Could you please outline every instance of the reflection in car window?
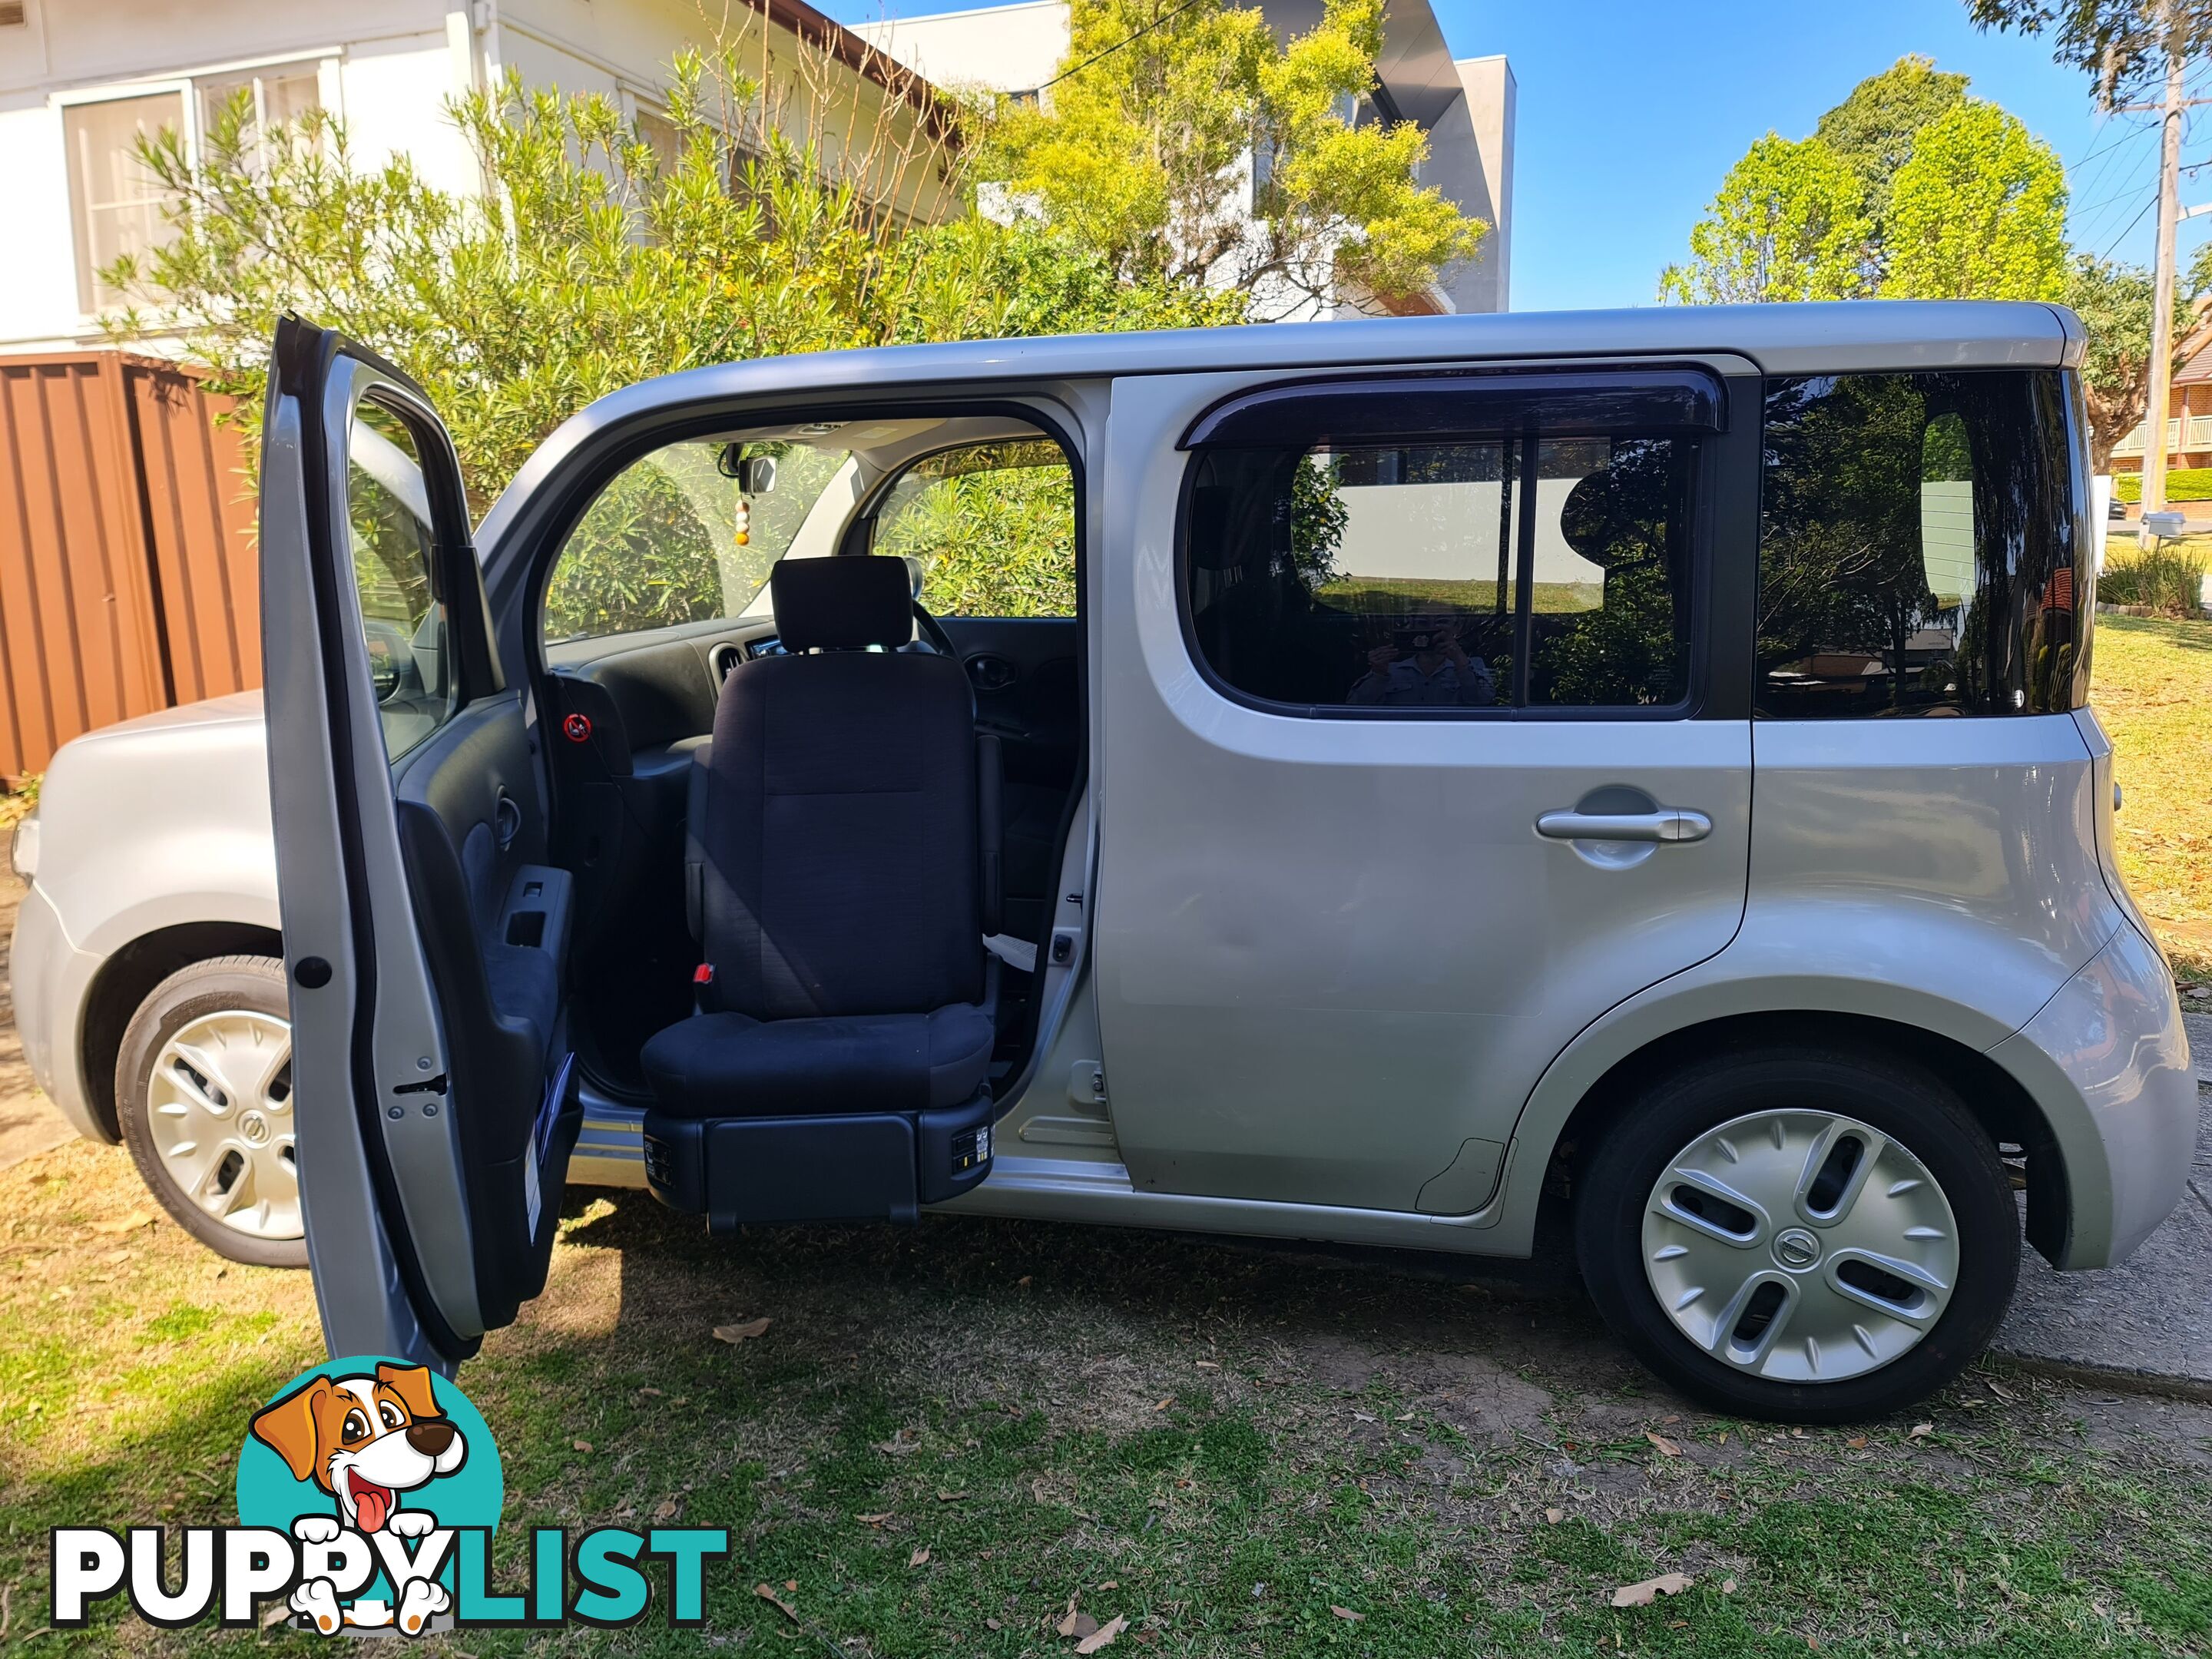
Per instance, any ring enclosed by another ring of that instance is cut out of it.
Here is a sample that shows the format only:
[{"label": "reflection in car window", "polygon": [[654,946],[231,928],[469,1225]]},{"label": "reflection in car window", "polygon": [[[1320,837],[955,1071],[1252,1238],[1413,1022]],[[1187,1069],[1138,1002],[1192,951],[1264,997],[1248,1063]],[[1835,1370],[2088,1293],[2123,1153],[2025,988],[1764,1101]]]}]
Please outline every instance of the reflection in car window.
[{"label": "reflection in car window", "polygon": [[1204,454],[1196,470],[1188,514],[1187,581],[1194,631],[1205,660],[1232,688],[1270,702],[1376,709],[1671,704],[1685,696],[1689,607],[1688,487],[1695,447],[1686,438],[1600,437],[1284,449],[1223,449]]},{"label": "reflection in car window", "polygon": [[348,447],[348,523],[368,659],[388,760],[396,760],[417,746],[449,718],[456,708],[446,653],[446,615],[435,589],[431,513],[419,453],[407,425],[380,406],[366,400],[359,405],[350,428]]},{"label": "reflection in car window", "polygon": [[1047,439],[969,445],[918,461],[896,482],[877,516],[872,551],[920,560],[924,568],[923,605],[935,615],[961,617],[1073,617],[1076,615],[1074,494],[1072,472],[1060,447]]},{"label": "reflection in car window", "polygon": [[1759,593],[1757,713],[1766,717],[1869,717],[1999,714],[2070,709],[2084,700],[2087,667],[2075,643],[2086,636],[2087,580],[2076,581],[2077,488],[2066,385],[2057,372],[1977,371],[1784,378],[1767,382]]},{"label": "reflection in car window", "polygon": [[[588,508],[563,547],[549,583],[544,611],[544,636],[550,643],[617,635],[688,622],[740,616],[765,584],[769,569],[795,538],[812,507],[847,460],[846,453],[781,441],[732,445],[720,438],[672,444],[654,451],[618,474]],[[732,460],[763,456],[775,461],[774,488],[748,492],[733,475]]]}]

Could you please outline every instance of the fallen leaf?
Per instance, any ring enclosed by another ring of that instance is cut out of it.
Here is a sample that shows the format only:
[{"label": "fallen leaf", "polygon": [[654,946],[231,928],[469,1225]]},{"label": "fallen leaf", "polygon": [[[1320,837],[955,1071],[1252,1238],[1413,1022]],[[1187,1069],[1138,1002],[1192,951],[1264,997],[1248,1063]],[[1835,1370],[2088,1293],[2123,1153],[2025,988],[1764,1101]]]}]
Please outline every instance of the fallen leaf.
[{"label": "fallen leaf", "polygon": [[580,1438],[572,1442],[572,1448],[579,1453],[590,1454],[595,1450],[592,1443]]},{"label": "fallen leaf", "polygon": [[769,1318],[763,1317],[742,1323],[714,1327],[712,1334],[718,1340],[734,1345],[762,1336],[772,1322]]},{"label": "fallen leaf", "polygon": [[1018,1287],[1028,1287],[1033,1283],[1033,1276],[1025,1274],[1018,1280]]},{"label": "fallen leaf", "polygon": [[103,1234],[118,1234],[126,1233],[152,1224],[156,1218],[152,1212],[142,1210],[134,1212],[122,1219],[94,1224],[93,1231]]},{"label": "fallen leaf", "polygon": [[1923,1422],[1912,1425],[1909,1430],[1906,1436],[1908,1442],[1914,1440],[1931,1437],[1934,1431],[1933,1422]]},{"label": "fallen leaf", "polygon": [[1117,1615],[1115,1619],[1078,1643],[1075,1651],[1079,1656],[1093,1654],[1111,1644],[1127,1626],[1127,1618]]},{"label": "fallen leaf", "polygon": [[1790,1431],[1791,1437],[1797,1438],[1805,1438],[1805,1434],[1802,1427],[1793,1427]]},{"label": "fallen leaf", "polygon": [[1156,1413],[1164,1410],[1173,1403],[1173,1395],[1160,1400],[1152,1408]]},{"label": "fallen leaf", "polygon": [[1410,1411],[1396,1417],[1394,1420],[1401,1423],[1413,1420],[1415,1413]]},{"label": "fallen leaf", "polygon": [[1364,1620],[1366,1615],[1340,1606],[1331,1604],[1330,1610],[1333,1614],[1341,1620],[1350,1622],[1360,1622]]},{"label": "fallen leaf", "polygon": [[894,1512],[884,1512],[857,1515],[855,1518],[860,1522],[872,1526],[879,1527],[892,1518]]},{"label": "fallen leaf", "polygon": [[1724,1595],[1733,1595],[1738,1588],[1737,1581],[1732,1577],[1725,1578],[1721,1586],[1721,1593]]},{"label": "fallen leaf", "polygon": [[1221,1369],[1217,1362],[1204,1360],[1194,1361],[1196,1368],[1202,1369],[1217,1370]]},{"label": "fallen leaf", "polygon": [[1729,1437],[1727,1431],[1723,1431],[1718,1434],[1717,1443],[1724,1445],[1727,1442]]},{"label": "fallen leaf", "polygon": [[636,1392],[644,1396],[656,1398],[663,1397],[663,1390],[649,1386],[641,1386]]},{"label": "fallen leaf", "polygon": [[1000,1631],[1003,1627],[1000,1620],[994,1617],[988,1617],[985,1621],[987,1628],[994,1632]]},{"label": "fallen leaf", "polygon": [[931,1559],[931,1552],[929,1547],[917,1547],[910,1556],[908,1563],[909,1569],[926,1565]]},{"label": "fallen leaf", "polygon": [[1863,1435],[1848,1437],[1844,1443],[1846,1448],[1853,1450],[1863,1449],[1868,1445],[1868,1437]]},{"label": "fallen leaf", "polygon": [[1097,1588],[1101,1593],[1118,1589],[1118,1581],[1113,1580],[1109,1580],[1102,1583]]},{"label": "fallen leaf", "polygon": [[1545,1512],[1545,1518],[1547,1524],[1559,1525],[1564,1518],[1564,1511],[1558,1508],[1548,1508]]},{"label": "fallen leaf", "polygon": [[1379,1419],[1375,1416],[1365,1413],[1355,1412],[1352,1414],[1356,1421],[1371,1424],[1376,1423]]},{"label": "fallen leaf", "polygon": [[1088,1612],[1079,1612],[1070,1615],[1062,1620],[1058,1627],[1063,1636],[1078,1639],[1089,1638],[1100,1628],[1098,1621]]},{"label": "fallen leaf", "polygon": [[1676,1458],[1680,1456],[1680,1447],[1673,1440],[1653,1431],[1646,1431],[1644,1437],[1665,1457]]},{"label": "fallen leaf", "polygon": [[793,1605],[778,1595],[771,1586],[764,1582],[754,1586],[754,1595],[774,1605],[792,1622],[795,1624],[801,1622]]},{"label": "fallen leaf", "polygon": [[675,1516],[679,1507],[676,1500],[672,1498],[664,1499],[655,1506],[653,1515],[654,1522],[664,1522]]},{"label": "fallen leaf", "polygon": [[1991,1393],[2002,1401],[2008,1402],[2016,1401],[2018,1396],[1995,1382],[1986,1380],[1986,1385]]},{"label": "fallen leaf", "polygon": [[966,1491],[953,1492],[939,1488],[935,1494],[940,1503],[951,1503],[959,1501],[967,1498],[969,1494]]},{"label": "fallen leaf", "polygon": [[262,1615],[261,1627],[264,1629],[271,1628],[283,1623],[290,1616],[291,1610],[288,1605],[281,1603],[270,1607]]},{"label": "fallen leaf", "polygon": [[1616,1589],[1612,1594],[1611,1605],[1617,1608],[1651,1605],[1659,1595],[1677,1595],[1694,1584],[1695,1579],[1678,1572],[1672,1572]]},{"label": "fallen leaf", "polygon": [[1070,1595],[1064,1617],[1054,1627],[1061,1637],[1072,1637],[1076,1634],[1078,1595]]}]

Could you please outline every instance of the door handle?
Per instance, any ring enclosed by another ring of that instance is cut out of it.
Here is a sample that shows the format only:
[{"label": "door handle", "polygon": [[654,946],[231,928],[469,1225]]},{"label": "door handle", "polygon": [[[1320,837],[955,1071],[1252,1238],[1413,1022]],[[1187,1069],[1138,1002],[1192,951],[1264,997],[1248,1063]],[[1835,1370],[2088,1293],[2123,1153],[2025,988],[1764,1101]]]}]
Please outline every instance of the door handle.
[{"label": "door handle", "polygon": [[1607,814],[1553,810],[1540,816],[1536,823],[1537,833],[1549,839],[1573,842],[1598,841],[1673,843],[1700,841],[1711,834],[1713,825],[1710,817],[1692,810],[1662,808],[1644,813]]}]

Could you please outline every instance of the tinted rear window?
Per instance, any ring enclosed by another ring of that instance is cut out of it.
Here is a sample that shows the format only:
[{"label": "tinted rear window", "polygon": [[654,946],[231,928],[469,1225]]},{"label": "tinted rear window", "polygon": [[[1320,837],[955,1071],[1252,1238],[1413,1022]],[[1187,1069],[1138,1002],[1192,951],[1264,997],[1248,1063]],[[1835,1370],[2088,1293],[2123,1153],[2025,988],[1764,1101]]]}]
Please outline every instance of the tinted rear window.
[{"label": "tinted rear window", "polygon": [[2076,453],[2069,380],[2057,370],[1801,376],[1766,382],[1755,706],[1760,716],[1789,718],[2039,713],[2071,709],[2087,698],[2089,602],[2087,525],[2076,509],[2087,495]]}]

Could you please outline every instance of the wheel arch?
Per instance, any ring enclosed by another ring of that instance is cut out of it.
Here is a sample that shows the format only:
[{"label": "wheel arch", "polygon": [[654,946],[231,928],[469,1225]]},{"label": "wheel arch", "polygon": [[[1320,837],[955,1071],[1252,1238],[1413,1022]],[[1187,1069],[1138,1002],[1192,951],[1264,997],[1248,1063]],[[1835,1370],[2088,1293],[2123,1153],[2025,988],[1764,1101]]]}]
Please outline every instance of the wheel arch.
[{"label": "wheel arch", "polygon": [[234,920],[174,923],[137,936],[106,956],[88,986],[77,1047],[88,1103],[96,1124],[110,1145],[121,1139],[115,1085],[115,1071],[125,1032],[137,1009],[160,982],[180,969],[198,962],[240,954],[283,959],[282,935],[274,928]]},{"label": "wheel arch", "polygon": [[1593,1146],[1625,1113],[1640,1090],[1657,1077],[1690,1061],[1725,1051],[1790,1046],[1845,1047],[1912,1061],[1929,1072],[1956,1093],[1995,1145],[2019,1146],[2027,1165],[2028,1204],[2027,1235],[2039,1252],[2055,1263],[2063,1258],[2070,1230],[2072,1203],[2067,1169],[2058,1138],[2043,1107],[2022,1084],[1988,1054],[1949,1034],[1891,1017],[1814,1008],[1778,1008],[1717,1015],[1653,1036],[1609,1061],[1568,1105],[1558,1127],[1542,1147],[1545,1194],[1553,1201],[1571,1199],[1577,1153]]}]

